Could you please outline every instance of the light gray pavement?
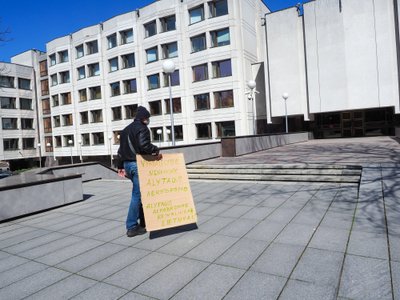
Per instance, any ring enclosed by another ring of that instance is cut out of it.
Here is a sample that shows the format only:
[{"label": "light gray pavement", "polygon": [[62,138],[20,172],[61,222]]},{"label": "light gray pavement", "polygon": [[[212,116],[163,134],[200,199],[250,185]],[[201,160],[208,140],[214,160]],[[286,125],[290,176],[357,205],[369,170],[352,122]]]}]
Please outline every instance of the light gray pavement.
[{"label": "light gray pavement", "polygon": [[197,230],[151,239],[148,234],[133,238],[125,237],[124,223],[130,195],[131,183],[118,181],[92,181],[84,184],[84,191],[88,198],[86,201],[6,223],[0,224],[0,299],[252,299],[400,299],[400,145],[389,138],[369,138],[365,139],[314,141],[265,151],[234,159],[219,158],[212,163],[241,163],[329,162],[359,164],[364,166],[359,193],[357,185],[321,184],[277,184],[234,182],[191,182],[199,220]]}]

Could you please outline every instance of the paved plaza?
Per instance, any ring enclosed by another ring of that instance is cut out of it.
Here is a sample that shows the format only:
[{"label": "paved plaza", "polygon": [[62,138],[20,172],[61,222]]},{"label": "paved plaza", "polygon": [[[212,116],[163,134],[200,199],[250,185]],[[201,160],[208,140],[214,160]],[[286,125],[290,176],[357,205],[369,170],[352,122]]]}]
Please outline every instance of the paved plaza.
[{"label": "paved plaza", "polygon": [[132,238],[125,237],[124,223],[130,196],[131,184],[127,181],[93,181],[84,184],[85,201],[16,220],[0,224],[0,299],[275,299],[400,299],[400,144],[388,137],[357,139],[312,141],[273,149],[235,158],[220,158],[205,162],[214,164],[253,163],[331,163],[363,165],[361,184],[271,183],[258,183],[215,181],[192,181],[191,186],[199,218],[198,229],[149,239],[149,234]]}]

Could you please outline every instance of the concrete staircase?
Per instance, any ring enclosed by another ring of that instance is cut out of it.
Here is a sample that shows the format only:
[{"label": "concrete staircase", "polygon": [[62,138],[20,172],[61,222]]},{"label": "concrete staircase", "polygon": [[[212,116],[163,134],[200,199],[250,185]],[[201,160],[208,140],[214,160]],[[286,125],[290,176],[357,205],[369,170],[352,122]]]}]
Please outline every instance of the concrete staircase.
[{"label": "concrete staircase", "polygon": [[273,164],[254,164],[248,165],[244,164],[236,165],[211,165],[193,164],[187,166],[188,177],[192,180],[216,180],[249,181],[272,181],[305,182],[323,182],[350,183],[359,184],[362,170],[361,166],[335,165],[313,164],[287,164],[283,165]]}]

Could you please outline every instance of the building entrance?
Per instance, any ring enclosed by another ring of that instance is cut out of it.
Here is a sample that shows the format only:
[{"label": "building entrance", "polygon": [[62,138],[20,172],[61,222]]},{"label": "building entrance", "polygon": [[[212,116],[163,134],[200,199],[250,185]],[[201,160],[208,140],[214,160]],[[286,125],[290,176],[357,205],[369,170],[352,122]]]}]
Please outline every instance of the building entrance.
[{"label": "building entrance", "polygon": [[349,112],[342,112],[341,116],[342,130],[342,137],[361,137],[365,135],[364,132],[364,115],[363,111],[353,111]]}]

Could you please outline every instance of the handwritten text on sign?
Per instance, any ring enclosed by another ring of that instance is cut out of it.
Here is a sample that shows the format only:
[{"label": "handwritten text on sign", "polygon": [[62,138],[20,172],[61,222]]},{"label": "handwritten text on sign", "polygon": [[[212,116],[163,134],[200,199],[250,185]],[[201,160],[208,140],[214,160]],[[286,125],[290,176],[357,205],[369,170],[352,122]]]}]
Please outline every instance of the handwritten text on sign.
[{"label": "handwritten text on sign", "polygon": [[197,222],[197,217],[185,165],[183,154],[163,154],[162,160],[156,161],[152,156],[137,156],[138,169],[142,203],[145,216],[147,230],[151,231],[174,227],[193,223]]}]

